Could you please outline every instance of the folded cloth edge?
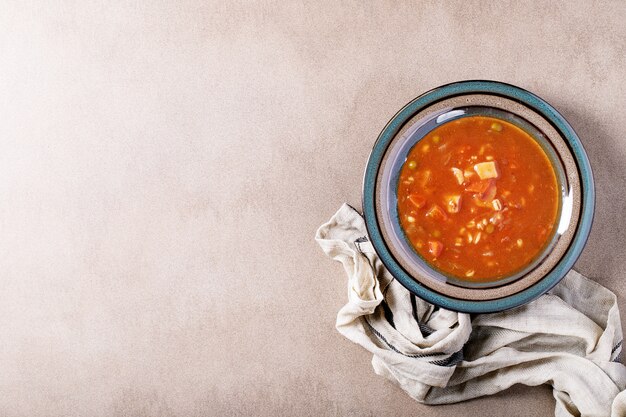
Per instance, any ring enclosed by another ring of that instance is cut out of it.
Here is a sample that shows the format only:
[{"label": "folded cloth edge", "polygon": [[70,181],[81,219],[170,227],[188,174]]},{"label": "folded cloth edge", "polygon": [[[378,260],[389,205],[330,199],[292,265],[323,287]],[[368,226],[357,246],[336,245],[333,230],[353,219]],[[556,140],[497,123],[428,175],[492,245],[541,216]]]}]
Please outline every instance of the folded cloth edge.
[{"label": "folded cloth edge", "polygon": [[[348,288],[348,303],[339,311],[337,319],[337,328],[344,336],[373,352],[372,365],[376,373],[386,377],[404,389],[410,396],[418,401],[425,401],[434,387],[446,391],[446,385],[455,371],[456,365],[445,367],[419,360],[419,375],[411,374],[412,366],[405,366],[408,358],[400,352],[395,352],[383,343],[378,336],[372,337],[373,333],[367,324],[370,318],[385,299],[381,286],[391,286],[393,279],[380,263],[374,251],[362,248],[368,247],[367,234],[362,217],[355,209],[345,203],[330,220],[318,228],[315,238],[320,246],[328,256],[341,262],[349,277]],[[595,322],[602,331],[602,325],[608,322],[614,324],[610,330],[601,333],[596,347],[587,353],[587,359],[601,367],[611,379],[615,379],[616,386],[623,390],[626,383],[626,373],[623,366],[617,362],[621,348],[621,343],[612,343],[623,338],[616,296],[606,288],[572,270],[571,275],[574,279],[564,278],[562,287],[572,286],[576,287],[576,282],[584,282],[584,289],[591,289],[591,295],[604,292],[603,301],[609,300],[610,308],[599,316],[591,314],[589,321]],[[556,415],[574,415],[566,410],[572,410],[571,398],[566,394],[554,392],[557,403],[555,411]],[[626,416],[626,395],[622,391],[613,401],[611,414],[613,417]],[[576,296],[575,291],[562,291],[560,283],[551,293],[567,302]],[[608,412],[598,411],[579,404],[578,406],[594,415],[609,415]],[[362,278],[364,273],[367,278],[354,281],[355,276]],[[610,367],[603,366],[605,362],[610,362]],[[592,400],[580,395],[579,399]],[[463,313],[459,313],[459,321]],[[471,324],[467,336],[471,332]],[[593,328],[593,324],[586,327]]]}]

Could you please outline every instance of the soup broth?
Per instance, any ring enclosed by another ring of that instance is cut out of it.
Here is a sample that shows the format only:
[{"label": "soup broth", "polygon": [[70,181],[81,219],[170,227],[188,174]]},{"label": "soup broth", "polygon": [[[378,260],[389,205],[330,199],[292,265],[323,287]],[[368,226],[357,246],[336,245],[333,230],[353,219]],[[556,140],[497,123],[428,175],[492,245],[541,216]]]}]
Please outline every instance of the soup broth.
[{"label": "soup broth", "polygon": [[480,282],[492,282],[511,275],[527,266],[542,253],[551,240],[555,229],[560,195],[556,174],[549,159],[539,144],[524,130],[504,120],[485,116],[469,116],[445,123],[434,129],[411,149],[401,170],[398,182],[398,213],[401,226],[407,239],[418,254],[442,273],[465,281]]}]

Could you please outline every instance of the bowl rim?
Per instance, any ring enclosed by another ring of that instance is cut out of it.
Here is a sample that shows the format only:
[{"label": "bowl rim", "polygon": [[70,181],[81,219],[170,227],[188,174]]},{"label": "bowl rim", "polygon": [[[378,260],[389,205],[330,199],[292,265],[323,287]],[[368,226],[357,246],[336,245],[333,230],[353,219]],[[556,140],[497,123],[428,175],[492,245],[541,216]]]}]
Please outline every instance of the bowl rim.
[{"label": "bowl rim", "polygon": [[[450,83],[431,89],[412,100],[393,116],[380,133],[368,158],[363,180],[362,204],[366,227],[373,246],[384,265],[401,284],[415,295],[431,303],[450,310],[471,313],[486,313],[506,310],[530,302],[551,289],[567,274],[581,254],[589,236],[593,221],[595,206],[595,188],[592,170],[583,145],[573,128],[555,108],[535,94],[516,86],[502,82],[486,80],[469,80]],[[403,269],[387,248],[381,233],[376,212],[376,181],[383,157],[391,141],[414,114],[437,102],[447,98],[470,94],[483,94],[500,96],[516,101],[533,110],[546,119],[563,138],[568,146],[577,167],[580,180],[581,207],[579,220],[570,245],[551,271],[533,285],[519,292],[502,298],[487,300],[461,300],[441,294],[422,285]]]}]

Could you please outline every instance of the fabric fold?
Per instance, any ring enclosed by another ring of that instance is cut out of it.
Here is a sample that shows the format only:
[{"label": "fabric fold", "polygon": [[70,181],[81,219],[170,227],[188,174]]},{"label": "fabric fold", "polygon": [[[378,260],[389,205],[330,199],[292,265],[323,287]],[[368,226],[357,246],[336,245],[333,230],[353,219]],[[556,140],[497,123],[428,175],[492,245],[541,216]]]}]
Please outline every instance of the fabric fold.
[{"label": "fabric fold", "polygon": [[618,360],[622,347],[622,331],[616,295],[573,270],[549,293],[526,305],[502,312],[474,316],[440,309],[410,294],[384,267],[369,242],[363,217],[345,203],[330,220],[318,229],[315,240],[329,257],[342,263],[348,277],[347,287],[348,301],[338,312],[336,326],[341,334],[371,352],[374,371],[400,387],[417,401],[429,404],[446,404],[497,393],[515,384],[532,386],[548,384],[553,388],[556,416],[601,416],[626,417],[626,368]]}]

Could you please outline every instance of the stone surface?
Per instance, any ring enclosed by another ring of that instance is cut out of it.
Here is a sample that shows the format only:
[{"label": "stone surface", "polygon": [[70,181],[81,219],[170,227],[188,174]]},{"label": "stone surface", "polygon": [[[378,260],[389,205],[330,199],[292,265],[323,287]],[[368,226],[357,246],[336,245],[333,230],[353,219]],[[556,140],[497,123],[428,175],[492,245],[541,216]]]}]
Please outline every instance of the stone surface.
[{"label": "stone surface", "polygon": [[624,75],[626,71],[626,5],[622,2],[534,2],[532,6],[514,2],[436,2],[323,3],[162,1],[113,3],[90,0],[42,5],[4,0],[0,15],[0,256],[0,414],[6,416],[181,416],[232,415],[445,416],[480,415],[545,416],[554,412],[549,387],[515,387],[498,395],[451,406],[429,407],[417,403],[371,370],[369,353],[343,339],[334,329],[335,314],[347,298],[343,268],[325,258],[313,239],[314,231],[345,201],[359,207],[362,172],[372,143],[389,118],[411,98],[440,84],[463,79],[493,79],[519,85],[543,97],[562,112],[582,137],[595,171],[598,196],[595,226],[576,268],[617,293],[623,311],[625,298],[626,124]]}]

